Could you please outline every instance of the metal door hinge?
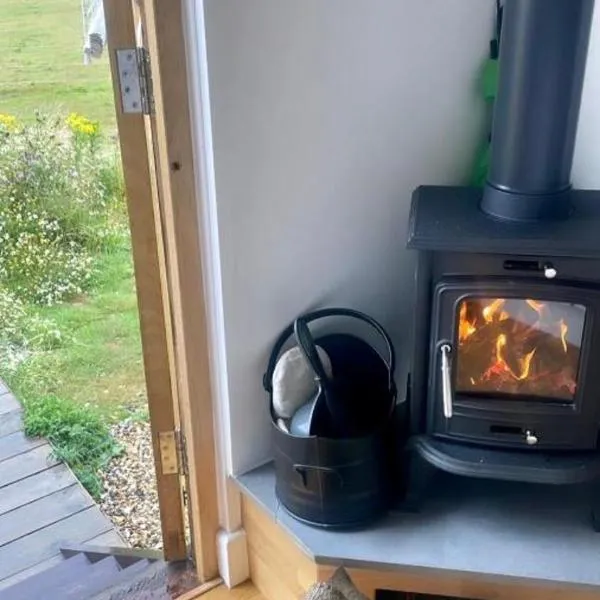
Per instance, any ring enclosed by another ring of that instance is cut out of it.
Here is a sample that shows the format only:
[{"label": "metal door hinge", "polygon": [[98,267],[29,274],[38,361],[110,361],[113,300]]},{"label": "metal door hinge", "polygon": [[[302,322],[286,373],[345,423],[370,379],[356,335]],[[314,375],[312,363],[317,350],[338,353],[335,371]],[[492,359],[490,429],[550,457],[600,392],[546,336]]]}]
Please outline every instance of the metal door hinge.
[{"label": "metal door hinge", "polygon": [[185,449],[185,438],[180,430],[173,431],[164,431],[158,433],[161,465],[163,475],[179,474],[184,475],[187,473],[187,461]]},{"label": "metal door hinge", "polygon": [[124,113],[150,114],[154,113],[154,103],[149,54],[146,49],[138,47],[116,50],[117,65],[122,108]]},{"label": "metal door hinge", "polygon": [[176,432],[173,431],[158,432],[160,454],[161,466],[163,475],[179,474],[179,453]]},{"label": "metal door hinge", "polygon": [[181,467],[180,472],[183,476],[188,474],[188,459],[186,445],[186,441],[183,433],[179,428],[175,432],[177,440],[177,444],[179,457],[179,463]]}]

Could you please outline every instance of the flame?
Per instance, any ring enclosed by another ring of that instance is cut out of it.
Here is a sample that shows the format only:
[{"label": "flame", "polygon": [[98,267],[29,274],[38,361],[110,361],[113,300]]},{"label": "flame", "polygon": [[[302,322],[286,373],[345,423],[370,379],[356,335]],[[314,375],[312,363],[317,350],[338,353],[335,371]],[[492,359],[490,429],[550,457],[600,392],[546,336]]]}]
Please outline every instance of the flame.
[{"label": "flame", "polygon": [[[561,398],[575,395],[577,386],[573,363],[575,348],[569,344],[569,327],[564,313],[560,314],[553,304],[534,299],[509,300],[501,298],[489,298],[485,300],[475,299],[461,302],[459,313],[459,339],[462,347],[459,354],[470,359],[466,370],[459,362],[459,369],[463,369],[463,383],[470,391],[485,390],[514,394],[530,394]],[[560,354],[561,347],[565,355]],[[530,311],[537,313],[537,318]],[[530,325],[536,319],[536,324]]]},{"label": "flame", "polygon": [[541,302],[531,299],[526,299],[526,303],[535,311],[540,315],[542,310],[545,306],[545,304]]},{"label": "flame", "polygon": [[459,315],[459,342],[462,342],[472,335],[476,330],[474,323],[469,322],[467,318],[467,302],[462,302]]},{"label": "flame", "polygon": [[531,352],[525,355],[525,357],[520,360],[521,371],[521,375],[516,379],[523,380],[529,377],[531,362],[536,352],[535,347]]},{"label": "flame", "polygon": [[496,343],[496,362],[488,371],[487,376],[501,371],[505,371],[516,380],[519,381],[525,380],[529,375],[531,366],[531,362],[537,349],[534,349],[519,360],[520,373],[516,373],[508,364],[504,356],[504,349],[507,344],[507,339],[505,333],[498,336]]},{"label": "flame", "polygon": [[497,298],[488,305],[482,309],[482,314],[486,322],[491,323],[495,315],[503,306],[506,300],[502,298]]},{"label": "flame", "polygon": [[568,332],[568,327],[563,318],[560,321],[560,331],[561,339],[564,351],[566,353],[568,352],[568,348],[567,341],[566,337]]},{"label": "flame", "polygon": [[496,354],[497,360],[504,360],[502,356],[502,351],[503,349],[506,345],[507,341],[506,336],[505,334],[500,334],[502,335],[499,335],[496,341]]}]

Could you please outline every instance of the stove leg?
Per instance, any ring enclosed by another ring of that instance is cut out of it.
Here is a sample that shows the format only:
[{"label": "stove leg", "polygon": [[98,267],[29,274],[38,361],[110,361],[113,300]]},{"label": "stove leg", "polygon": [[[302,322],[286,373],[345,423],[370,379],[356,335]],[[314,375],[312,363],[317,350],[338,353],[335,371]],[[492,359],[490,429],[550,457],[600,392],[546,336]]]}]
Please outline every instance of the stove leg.
[{"label": "stove leg", "polygon": [[400,508],[412,512],[418,512],[427,496],[428,491],[436,469],[414,452],[407,452],[405,464],[406,482],[404,500]]}]

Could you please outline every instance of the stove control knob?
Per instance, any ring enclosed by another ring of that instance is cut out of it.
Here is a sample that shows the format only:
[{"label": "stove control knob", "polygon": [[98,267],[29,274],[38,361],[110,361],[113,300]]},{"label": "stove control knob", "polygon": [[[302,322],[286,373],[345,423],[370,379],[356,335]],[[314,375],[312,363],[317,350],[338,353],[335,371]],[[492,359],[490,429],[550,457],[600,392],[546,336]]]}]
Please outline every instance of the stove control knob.
[{"label": "stove control knob", "polygon": [[557,275],[558,273],[556,268],[551,265],[553,264],[546,264],[543,266],[544,274],[545,278],[550,279],[554,279]]},{"label": "stove control knob", "polygon": [[532,446],[536,445],[539,441],[537,436],[532,432],[528,429],[525,433],[525,440],[527,444],[527,445]]}]

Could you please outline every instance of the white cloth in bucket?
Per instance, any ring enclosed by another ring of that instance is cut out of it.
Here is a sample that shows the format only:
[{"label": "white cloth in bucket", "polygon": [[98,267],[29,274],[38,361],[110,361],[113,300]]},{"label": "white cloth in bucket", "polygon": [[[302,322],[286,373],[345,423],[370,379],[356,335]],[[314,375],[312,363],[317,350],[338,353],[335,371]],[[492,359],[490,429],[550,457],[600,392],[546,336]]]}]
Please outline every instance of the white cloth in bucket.
[{"label": "white cloth in bucket", "polygon": [[[276,416],[285,419],[291,418],[298,409],[313,398],[318,388],[313,371],[299,347],[295,346],[286,351],[279,359],[274,370],[272,379],[273,399],[273,408]],[[327,375],[332,377],[332,365],[329,357],[323,348],[316,346],[317,351]]]}]

